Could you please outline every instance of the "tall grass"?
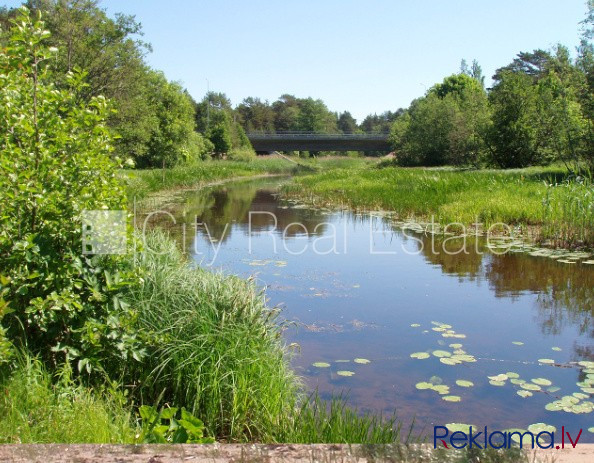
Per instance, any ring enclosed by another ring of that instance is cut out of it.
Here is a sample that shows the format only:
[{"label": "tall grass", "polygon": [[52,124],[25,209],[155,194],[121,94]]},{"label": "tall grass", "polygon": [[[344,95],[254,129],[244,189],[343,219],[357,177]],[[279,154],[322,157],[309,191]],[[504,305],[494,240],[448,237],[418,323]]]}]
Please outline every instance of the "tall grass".
[{"label": "tall grass", "polygon": [[500,222],[521,228],[537,228],[541,239],[554,239],[558,245],[594,245],[594,192],[592,182],[569,180],[567,171],[560,167],[519,169],[507,171],[484,170],[480,171],[457,171],[449,169],[427,169],[388,167],[379,168],[360,167],[352,169],[337,169],[296,178],[294,184],[286,186],[286,194],[312,200],[343,204],[359,209],[383,209],[395,211],[404,219],[426,220],[434,216],[436,221],[443,223],[461,222],[467,226],[478,221],[488,226]]},{"label": "tall grass", "polygon": [[124,404],[125,399],[113,389],[103,392],[88,389],[72,379],[67,366],[52,376],[47,372],[40,362],[25,355],[21,357],[16,368],[9,377],[0,382],[0,443],[134,443],[136,429],[133,424],[131,409]]},{"label": "tall grass", "polygon": [[273,432],[283,418],[290,414],[300,387],[298,380],[290,368],[288,353],[281,338],[282,324],[276,323],[278,311],[267,308],[263,298],[252,282],[191,267],[184,259],[174,243],[158,233],[148,237],[148,246],[153,252],[144,252],[137,262],[142,268],[144,283],[132,296],[132,304],[139,310],[140,324],[157,334],[152,356],[138,373],[142,386],[143,401],[156,401],[160,396],[164,402],[186,407],[205,422],[211,435],[231,440],[271,440]]},{"label": "tall grass", "polygon": [[205,422],[210,435],[226,441],[290,442],[331,443],[338,442],[387,443],[399,440],[399,429],[394,420],[386,420],[370,415],[361,415],[349,409],[341,398],[334,399],[328,406],[316,397],[308,398],[303,385],[289,366],[290,354],[281,336],[285,325],[280,319],[278,310],[267,308],[263,295],[251,281],[191,267],[171,240],[157,232],[147,237],[147,251],[137,257],[137,264],[141,269],[145,283],[131,297],[131,302],[139,311],[139,322],[143,327],[156,333],[153,352],[135,375],[140,386],[137,392],[143,403],[156,403],[184,406]]}]

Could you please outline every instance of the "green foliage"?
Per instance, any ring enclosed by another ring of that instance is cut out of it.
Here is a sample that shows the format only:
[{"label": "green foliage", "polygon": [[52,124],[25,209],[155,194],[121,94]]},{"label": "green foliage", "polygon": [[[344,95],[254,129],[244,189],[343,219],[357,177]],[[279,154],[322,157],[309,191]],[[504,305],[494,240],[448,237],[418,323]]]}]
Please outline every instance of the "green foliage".
[{"label": "green foliage", "polygon": [[138,167],[157,166],[171,166],[188,158],[188,145],[197,139],[193,138],[194,128],[194,109],[189,99],[178,84],[167,81],[162,73],[150,71],[147,86],[147,93],[150,109],[155,116],[154,123],[150,129],[150,139],[147,145],[147,149],[144,154],[137,156],[137,163]]},{"label": "green foliage", "polygon": [[158,411],[155,407],[144,405],[139,408],[139,413],[142,420],[142,429],[139,441],[143,443],[160,443],[183,444],[189,443],[198,444],[215,443],[214,438],[209,438],[204,436],[205,428],[203,422],[184,409],[183,407],[178,414],[178,409],[174,407],[164,408]]},{"label": "green foliage", "polygon": [[256,154],[253,149],[243,148],[237,148],[231,150],[228,154],[228,158],[231,160],[245,162],[253,162],[256,158]]},{"label": "green foliage", "polygon": [[125,405],[125,397],[111,386],[102,391],[97,389],[91,391],[72,378],[72,373],[68,365],[59,367],[53,375],[48,373],[40,361],[29,357],[19,357],[16,369],[0,382],[0,443],[108,443],[121,444],[134,442],[136,430],[133,424],[133,416],[130,409]]},{"label": "green foliage", "polygon": [[434,166],[446,164],[463,165],[478,165],[482,160],[485,151],[483,135],[488,124],[489,116],[486,93],[478,81],[464,74],[447,77],[443,83],[432,88],[426,96],[413,102],[408,112],[393,123],[390,137],[396,151],[398,162],[403,165],[417,165]]},{"label": "green foliage", "polygon": [[[13,352],[12,343],[8,339],[6,335],[6,330],[1,324],[3,318],[6,314],[10,312],[7,304],[3,297],[2,293],[0,293],[0,367],[4,364],[9,362],[13,356]],[[6,278],[0,275],[0,279],[4,279]]]},{"label": "green foliage", "polygon": [[205,421],[210,435],[233,440],[270,440],[281,420],[290,413],[298,392],[298,382],[289,365],[289,360],[281,336],[282,324],[277,322],[278,311],[269,309],[252,282],[191,267],[183,258],[173,242],[160,235],[147,236],[146,252],[138,256],[138,264],[143,270],[144,284],[131,295],[133,305],[139,309],[139,323],[147,330],[155,333],[156,342],[151,353],[134,374],[142,388],[138,392],[145,403],[156,403],[161,400],[184,408]]},{"label": "green foliage", "polygon": [[230,151],[232,147],[232,143],[230,129],[228,124],[224,122],[220,122],[215,124],[211,127],[207,133],[207,136],[214,148],[214,153],[220,156]]},{"label": "green foliage", "polygon": [[57,363],[66,359],[79,361],[78,365],[90,371],[109,359],[118,361],[143,355],[133,329],[134,312],[117,296],[135,277],[125,268],[120,268],[117,259],[81,258],[81,214],[84,210],[125,209],[125,196],[117,177],[118,157],[113,157],[109,132],[105,124],[107,101],[101,97],[93,98],[87,103],[79,96],[85,87],[83,74],[75,72],[67,74],[63,88],[56,88],[53,66],[56,50],[46,47],[43,42],[49,35],[41,21],[31,20],[27,9],[21,9],[8,44],[0,53],[1,83],[0,131],[5,135],[0,141],[0,200],[3,206],[0,216],[0,263],[4,276],[0,282],[0,292],[13,313],[4,320],[15,344],[25,345],[48,361]]}]

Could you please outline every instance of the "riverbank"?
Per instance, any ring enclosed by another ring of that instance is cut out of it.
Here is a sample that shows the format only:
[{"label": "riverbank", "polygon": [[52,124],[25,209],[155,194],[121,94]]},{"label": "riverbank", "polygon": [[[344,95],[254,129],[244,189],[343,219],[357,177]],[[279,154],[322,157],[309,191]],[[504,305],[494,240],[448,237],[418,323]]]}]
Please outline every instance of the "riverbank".
[{"label": "riverbank", "polygon": [[504,171],[498,170],[465,171],[448,169],[404,168],[388,166],[381,167],[360,165],[345,169],[337,169],[296,177],[293,183],[285,187],[285,194],[290,197],[325,205],[343,205],[356,209],[395,211],[400,219],[426,223],[432,218],[442,225],[457,223],[448,230],[454,232],[462,225],[472,228],[477,221],[487,227],[500,223],[509,225],[514,234],[526,237],[538,243],[554,247],[587,248],[594,247],[594,187],[591,180],[571,177],[564,167],[529,168]]}]

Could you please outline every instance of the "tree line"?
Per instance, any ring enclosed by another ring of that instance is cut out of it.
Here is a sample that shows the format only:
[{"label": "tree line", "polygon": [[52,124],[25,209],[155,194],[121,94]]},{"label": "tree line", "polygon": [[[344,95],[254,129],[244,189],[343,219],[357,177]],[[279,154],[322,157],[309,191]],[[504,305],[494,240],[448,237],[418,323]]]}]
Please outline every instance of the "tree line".
[{"label": "tree line", "polygon": [[[59,51],[55,59],[60,79],[77,70],[84,70],[86,85],[81,97],[87,101],[99,95],[105,96],[110,103],[109,126],[116,135],[115,152],[122,158],[131,158],[137,167],[160,167],[195,161],[223,154],[240,159],[254,154],[245,132],[389,133],[397,163],[401,165],[442,165],[518,167],[561,161],[572,167],[594,164],[594,49],[592,43],[594,24],[594,0],[587,0],[587,17],[582,23],[582,38],[574,58],[567,47],[559,45],[553,49],[519,53],[512,62],[496,71],[492,88],[487,89],[481,68],[475,60],[470,67],[464,60],[459,73],[445,78],[404,109],[369,115],[359,124],[349,111],[332,112],[322,100],[285,94],[272,103],[253,97],[246,98],[235,107],[224,93],[209,92],[198,102],[178,83],[168,81],[162,72],[149,68],[145,58],[151,46],[143,40],[141,25],[131,16],[118,14],[111,18],[99,6],[98,0],[27,0],[26,5],[33,14],[41,13],[51,34],[49,41]],[[4,29],[17,10],[0,9],[0,24]]]}]

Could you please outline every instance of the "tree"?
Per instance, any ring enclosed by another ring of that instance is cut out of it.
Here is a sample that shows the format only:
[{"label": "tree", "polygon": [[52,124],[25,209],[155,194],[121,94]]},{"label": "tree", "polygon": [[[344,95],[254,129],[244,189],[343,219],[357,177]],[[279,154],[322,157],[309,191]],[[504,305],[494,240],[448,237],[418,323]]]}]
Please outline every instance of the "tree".
[{"label": "tree", "polygon": [[154,115],[152,119],[153,123],[150,128],[150,137],[146,152],[137,158],[138,167],[157,166],[172,166],[187,158],[191,135],[194,131],[194,109],[191,102],[179,84],[168,82],[162,73],[151,70],[149,79],[147,83],[146,96],[150,112]]},{"label": "tree", "polygon": [[275,114],[268,102],[263,102],[258,98],[247,97],[235,110],[239,117],[239,122],[245,131],[249,132],[274,133],[274,124]]},{"label": "tree", "polygon": [[138,333],[134,329],[135,314],[122,298],[122,293],[136,278],[117,257],[82,256],[81,220],[85,210],[126,210],[126,200],[116,172],[121,166],[120,158],[112,155],[111,135],[105,122],[109,106],[104,97],[93,97],[86,101],[82,97],[86,89],[83,73],[75,71],[57,76],[55,67],[57,50],[45,44],[50,36],[41,20],[32,20],[27,9],[23,8],[18,13],[6,45],[0,51],[0,72],[2,77],[0,120],[0,200],[3,206],[0,215],[0,301],[4,310],[7,304],[12,313],[2,321],[7,324],[9,337],[20,347],[25,347],[49,363],[74,361],[79,370],[107,369],[107,362],[114,366],[143,355]]},{"label": "tree", "polygon": [[352,116],[350,112],[346,111],[338,115],[337,126],[338,130],[344,133],[356,133],[358,130],[356,119]]},{"label": "tree", "polygon": [[538,136],[538,129],[535,123],[538,117],[537,110],[537,102],[538,96],[534,86],[532,77],[529,73],[506,70],[499,73],[497,85],[491,90],[490,99],[493,113],[491,129],[488,136],[491,159],[497,165],[504,168],[521,167],[543,162],[545,160],[539,157],[539,146],[541,142]]}]

